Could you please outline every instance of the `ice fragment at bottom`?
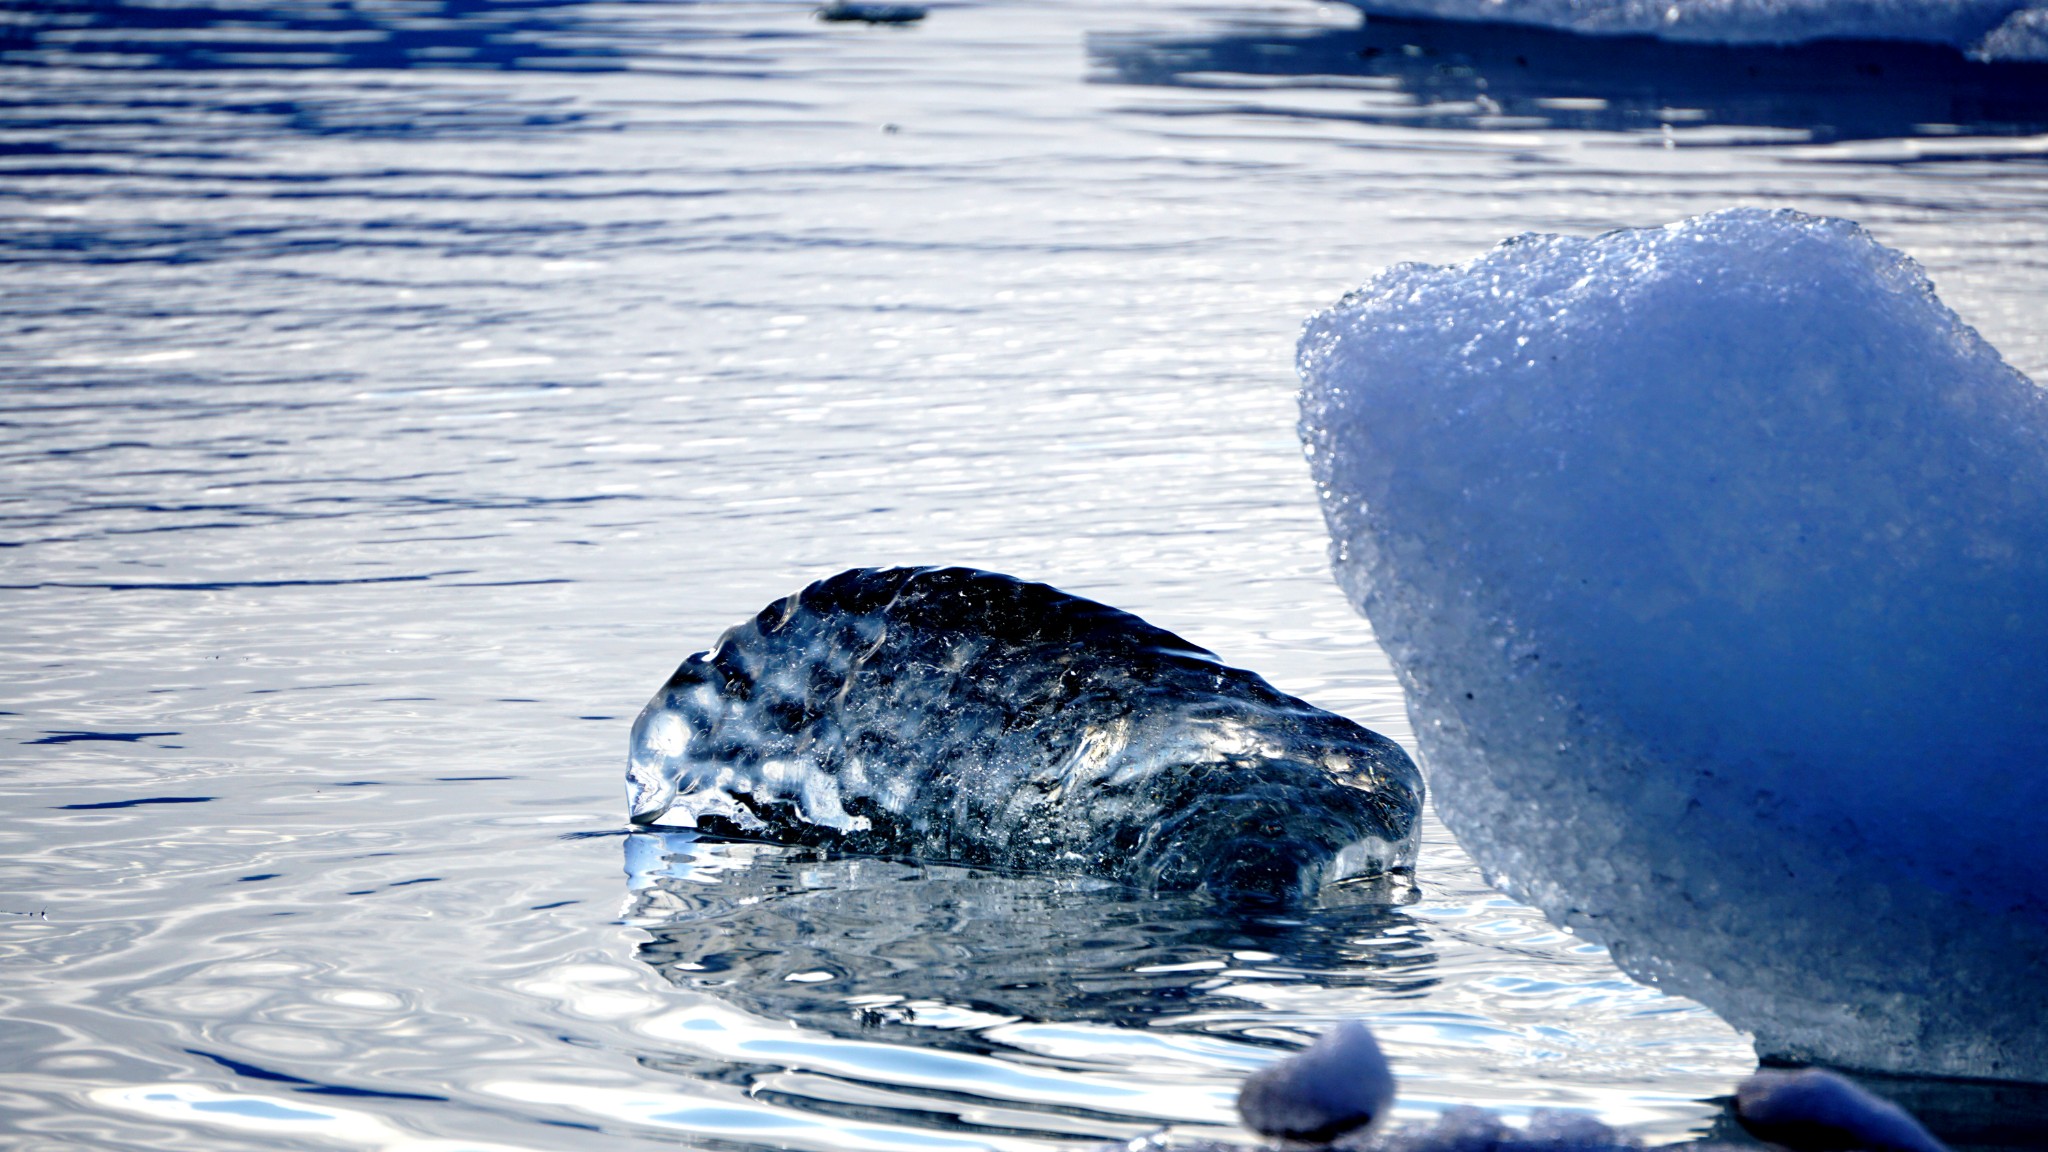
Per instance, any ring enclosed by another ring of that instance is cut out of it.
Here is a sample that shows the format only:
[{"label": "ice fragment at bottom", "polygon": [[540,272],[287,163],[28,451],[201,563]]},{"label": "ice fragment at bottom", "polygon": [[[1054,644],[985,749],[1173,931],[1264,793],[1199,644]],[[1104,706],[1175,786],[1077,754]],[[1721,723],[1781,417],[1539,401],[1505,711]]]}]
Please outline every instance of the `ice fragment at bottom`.
[{"label": "ice fragment at bottom", "polygon": [[1743,209],[1590,239],[1523,235],[1460,267],[1392,267],[1310,322],[1300,345],[1304,437],[1333,539],[1334,569],[1401,673],[1439,812],[1468,849],[1512,893],[1607,944],[1629,973],[1704,1002],[1756,1037],[1762,1054],[1908,1072],[2048,1081],[2048,703],[2048,401],[1937,298],[1919,266],[1846,221]]},{"label": "ice fragment at bottom", "polygon": [[1386,872],[1413,863],[1422,785],[1412,762],[1392,741],[1278,691],[1261,679],[1129,614],[1040,585],[963,568],[857,569],[814,584],[728,631],[712,651],[688,658],[634,724],[628,786],[632,819],[743,837],[1000,868],[1080,872],[1155,890],[1206,888],[1225,897],[1292,898],[1334,881]]}]

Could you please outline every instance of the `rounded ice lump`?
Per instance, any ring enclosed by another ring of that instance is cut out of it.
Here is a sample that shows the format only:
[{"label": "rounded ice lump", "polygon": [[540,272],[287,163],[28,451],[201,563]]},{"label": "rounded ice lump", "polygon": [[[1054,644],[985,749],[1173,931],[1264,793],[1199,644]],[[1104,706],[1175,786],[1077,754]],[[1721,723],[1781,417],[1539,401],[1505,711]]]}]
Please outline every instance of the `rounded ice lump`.
[{"label": "rounded ice lump", "polygon": [[1788,44],[1830,39],[1887,40],[1947,44],[1986,60],[2048,60],[2048,48],[2033,31],[2048,11],[2038,0],[1350,0],[1369,14],[1525,24],[1595,35],[1647,35],[1669,40],[1739,44]]},{"label": "rounded ice lump", "polygon": [[1262,679],[1132,615],[1042,585],[964,568],[856,569],[814,584],[728,631],[711,651],[689,657],[634,723],[627,784],[632,819],[742,837],[989,867],[1080,872],[1156,890],[1204,888],[1227,897],[1293,897],[1330,882],[1412,864],[1423,785],[1410,759],[1388,739],[1276,690]]},{"label": "rounded ice lump", "polygon": [[1394,266],[1309,323],[1299,347],[1304,436],[1333,538],[1334,570],[1400,672],[1440,814],[1491,875],[1516,895],[1607,944],[1628,972],[1702,1001],[1754,1035],[1762,1055],[1926,1074],[2048,1080],[2048,745],[2048,400],[1937,298],[1918,265],[1846,221],[1745,209],[1589,239],[1523,235],[1460,267]]},{"label": "rounded ice lump", "polygon": [[1323,1034],[1305,1050],[1252,1073],[1241,1087],[1237,1104],[1245,1126],[1264,1135],[1323,1145],[1383,1118],[1395,1098],[1394,1074],[1371,1032],[1357,1021],[1344,1021]]}]

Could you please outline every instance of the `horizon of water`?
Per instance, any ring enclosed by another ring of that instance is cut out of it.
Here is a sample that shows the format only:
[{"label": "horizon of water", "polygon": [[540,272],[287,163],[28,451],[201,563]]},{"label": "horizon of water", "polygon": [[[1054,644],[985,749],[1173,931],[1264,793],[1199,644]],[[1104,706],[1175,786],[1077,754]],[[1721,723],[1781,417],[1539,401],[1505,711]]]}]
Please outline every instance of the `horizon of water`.
[{"label": "horizon of water", "polygon": [[1590,233],[1748,203],[1852,217],[1926,265],[1945,299],[2028,374],[2046,369],[2043,116],[2029,93],[1905,48],[1647,57],[1544,33],[1378,22],[1310,4],[943,4],[914,29],[819,24],[806,3],[85,4],[18,10],[0,33],[2,346],[0,725],[0,1134],[18,1148],[1082,1147],[1159,1128],[1229,1139],[1235,1082],[1335,1018],[1372,1021],[1401,1077],[1406,1118],[1454,1105],[1583,1107],[1660,1140],[1707,1131],[1753,1053],[1709,1012],[1626,981],[1599,951],[1495,893],[1434,823],[1404,902],[1252,918],[1060,880],[824,858],[626,830],[620,784],[629,720],[683,656],[807,581],[859,564],[964,563],[1040,580],[1127,609],[1413,747],[1393,674],[1328,577],[1323,529],[1294,432],[1292,348],[1301,318],[1390,262],[1460,260],[1522,230]]}]

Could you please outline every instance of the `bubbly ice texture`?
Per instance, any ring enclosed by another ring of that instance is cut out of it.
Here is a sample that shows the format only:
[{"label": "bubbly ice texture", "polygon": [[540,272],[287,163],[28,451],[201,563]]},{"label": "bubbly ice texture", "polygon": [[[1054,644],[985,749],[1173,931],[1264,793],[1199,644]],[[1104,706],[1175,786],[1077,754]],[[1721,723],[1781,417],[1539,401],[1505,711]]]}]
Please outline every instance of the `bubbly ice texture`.
[{"label": "bubbly ice texture", "polygon": [[1491,877],[1553,918],[1603,941],[1629,973],[1712,1006],[1771,1056],[1917,1074],[2048,1080],[2048,748],[2048,400],[1940,301],[1918,266],[1847,221],[1741,209],[1589,239],[1523,235],[1460,267],[1391,267],[1308,324],[1299,348],[1305,445],[1322,495],[1337,578],[1374,627],[1401,677],[1440,815]]},{"label": "bubbly ice texture", "polygon": [[1743,44],[1787,44],[1826,39],[1902,40],[1948,44],[1983,59],[2048,60],[2048,46],[2019,32],[2048,10],[2025,0],[1351,0],[1368,13],[1537,25],[1596,35],[1648,35],[1665,39]]},{"label": "bubbly ice texture", "polygon": [[1969,47],[1971,55],[1984,60],[2030,61],[2048,61],[2048,8],[2023,8],[2014,12],[1995,28]]},{"label": "bubbly ice texture", "polygon": [[632,820],[734,836],[989,867],[1086,873],[1153,890],[1207,889],[1221,896],[1293,898],[1335,881],[1412,865],[1423,789],[1418,771],[1395,743],[1276,690],[1262,679],[1132,615],[1049,587],[964,568],[856,569],[811,585],[728,631],[712,651],[689,657],[634,723],[627,784]]}]

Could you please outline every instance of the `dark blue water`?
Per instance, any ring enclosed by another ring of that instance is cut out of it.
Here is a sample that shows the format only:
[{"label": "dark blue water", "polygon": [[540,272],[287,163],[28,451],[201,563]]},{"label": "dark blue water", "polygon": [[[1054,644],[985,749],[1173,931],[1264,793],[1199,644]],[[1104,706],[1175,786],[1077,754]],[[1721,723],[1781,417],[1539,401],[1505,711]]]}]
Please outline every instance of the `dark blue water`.
[{"label": "dark blue water", "polygon": [[1663,1139],[1703,1129],[1752,1059],[1746,1041],[1699,1008],[1627,982],[1603,956],[1493,893],[1434,828],[1403,901],[1258,916],[1090,885],[625,834],[621,777],[629,719],[680,659],[771,599],[853,564],[964,563],[1040,580],[1134,611],[1315,703],[1407,740],[1392,674],[1327,577],[1320,519],[1293,433],[1291,353],[1299,318],[1388,262],[1460,259],[1522,229],[1586,232],[1752,202],[1855,217],[1929,266],[1944,296],[2025,371],[2048,368],[2040,89],[1908,52],[1912,82],[1856,81],[1858,56],[1775,64],[1834,77],[1824,91],[1751,95],[1718,57],[1625,59],[1543,35],[1356,27],[1350,9],[1054,3],[942,6],[910,29],[818,24],[805,3],[191,3],[18,5],[0,32],[0,645],[0,1131],[18,1148],[1079,1147],[1160,1127],[1226,1137],[1237,1079],[1334,1018],[1371,1018],[1401,1074],[1407,1116],[1459,1103],[1580,1106]]}]

